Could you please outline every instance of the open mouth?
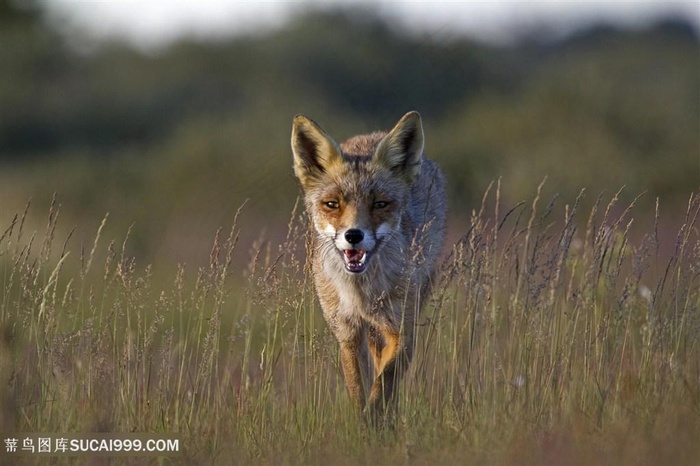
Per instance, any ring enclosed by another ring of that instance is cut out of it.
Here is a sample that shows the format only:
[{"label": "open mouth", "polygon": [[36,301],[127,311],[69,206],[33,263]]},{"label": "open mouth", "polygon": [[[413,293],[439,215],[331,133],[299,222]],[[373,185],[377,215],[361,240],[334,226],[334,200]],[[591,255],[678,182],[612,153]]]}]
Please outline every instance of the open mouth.
[{"label": "open mouth", "polygon": [[365,270],[367,262],[367,251],[360,249],[349,249],[347,250],[343,250],[343,256],[345,263],[346,270],[352,273],[361,273]]}]

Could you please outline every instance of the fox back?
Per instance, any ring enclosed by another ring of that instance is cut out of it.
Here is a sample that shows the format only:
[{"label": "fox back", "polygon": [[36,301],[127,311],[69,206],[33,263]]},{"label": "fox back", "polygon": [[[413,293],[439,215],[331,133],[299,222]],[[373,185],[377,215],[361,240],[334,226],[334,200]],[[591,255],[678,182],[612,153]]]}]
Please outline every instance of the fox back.
[{"label": "fox back", "polygon": [[[305,205],[315,232],[312,268],[317,292],[325,318],[341,346],[341,363],[351,397],[359,409],[383,413],[393,394],[393,386],[411,358],[415,319],[429,293],[444,240],[446,216],[445,180],[437,165],[423,156],[424,137],[419,113],[412,112],[405,115],[389,133],[379,132],[352,137],[339,145],[315,122],[303,116],[294,118],[292,137],[295,173],[304,191]],[[369,404],[365,407],[364,399],[369,389]]]}]

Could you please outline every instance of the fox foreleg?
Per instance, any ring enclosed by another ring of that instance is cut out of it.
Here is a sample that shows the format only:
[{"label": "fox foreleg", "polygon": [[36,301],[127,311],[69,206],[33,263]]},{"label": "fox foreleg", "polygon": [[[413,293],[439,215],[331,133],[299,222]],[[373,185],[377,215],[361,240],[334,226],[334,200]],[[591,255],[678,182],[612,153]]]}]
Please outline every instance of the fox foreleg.
[{"label": "fox foreleg", "polygon": [[372,417],[381,416],[390,411],[389,406],[397,401],[395,389],[410,363],[411,357],[411,345],[406,343],[408,339],[393,330],[381,330],[382,341],[370,341],[370,350],[372,354],[375,367],[375,377],[371,388],[366,411]]},{"label": "fox foreleg", "polygon": [[360,365],[361,349],[361,341],[359,336],[348,340],[340,341],[340,359],[344,378],[349,395],[356,412],[361,413],[365,404],[365,396]]}]

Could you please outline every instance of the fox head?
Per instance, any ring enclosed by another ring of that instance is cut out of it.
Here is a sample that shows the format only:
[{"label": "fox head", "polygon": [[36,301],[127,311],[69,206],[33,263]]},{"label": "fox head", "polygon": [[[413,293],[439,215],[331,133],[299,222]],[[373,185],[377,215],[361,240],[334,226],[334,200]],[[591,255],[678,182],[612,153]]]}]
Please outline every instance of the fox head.
[{"label": "fox head", "polygon": [[375,254],[387,243],[400,241],[400,225],[408,204],[411,187],[420,174],[423,157],[424,138],[420,115],[415,111],[403,116],[390,132],[356,136],[339,145],[322,128],[309,118],[299,115],[294,118],[291,143],[294,159],[294,170],[304,192],[307,210],[311,218],[322,248],[349,272],[355,274],[364,272]]}]

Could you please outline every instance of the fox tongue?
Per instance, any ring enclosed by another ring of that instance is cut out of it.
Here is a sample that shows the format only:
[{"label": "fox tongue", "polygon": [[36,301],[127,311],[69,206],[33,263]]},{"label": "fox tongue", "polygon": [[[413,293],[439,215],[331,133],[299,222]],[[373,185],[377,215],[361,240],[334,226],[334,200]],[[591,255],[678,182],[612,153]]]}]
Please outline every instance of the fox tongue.
[{"label": "fox tongue", "polygon": [[347,262],[359,262],[364,256],[365,250],[360,250],[353,249],[349,250],[344,250],[345,257]]}]

